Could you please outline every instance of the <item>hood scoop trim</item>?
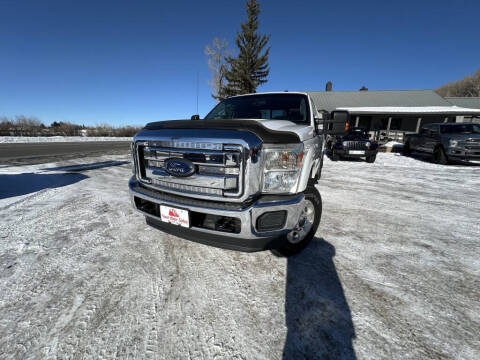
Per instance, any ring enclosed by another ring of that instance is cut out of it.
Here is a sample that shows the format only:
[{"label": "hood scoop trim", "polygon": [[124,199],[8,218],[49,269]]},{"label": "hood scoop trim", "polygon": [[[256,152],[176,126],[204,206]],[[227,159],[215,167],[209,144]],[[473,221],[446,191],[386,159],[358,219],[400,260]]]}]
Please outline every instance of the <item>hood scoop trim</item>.
[{"label": "hood scoop trim", "polygon": [[175,120],[154,122],[146,125],[144,129],[149,130],[180,129],[196,129],[219,130],[249,131],[257,136],[265,143],[278,143],[282,144],[299,143],[300,139],[296,133],[288,131],[278,131],[270,129],[262,125],[261,122],[255,120],[233,119],[223,120],[225,119],[214,119],[210,120]]}]

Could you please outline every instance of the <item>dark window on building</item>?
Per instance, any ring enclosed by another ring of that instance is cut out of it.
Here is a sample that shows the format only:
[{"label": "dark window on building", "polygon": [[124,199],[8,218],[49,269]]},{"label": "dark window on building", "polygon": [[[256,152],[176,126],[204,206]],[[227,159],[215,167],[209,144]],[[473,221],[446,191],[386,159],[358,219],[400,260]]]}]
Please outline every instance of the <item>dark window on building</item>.
[{"label": "dark window on building", "polygon": [[402,120],[402,118],[392,118],[390,128],[390,130],[401,130]]}]

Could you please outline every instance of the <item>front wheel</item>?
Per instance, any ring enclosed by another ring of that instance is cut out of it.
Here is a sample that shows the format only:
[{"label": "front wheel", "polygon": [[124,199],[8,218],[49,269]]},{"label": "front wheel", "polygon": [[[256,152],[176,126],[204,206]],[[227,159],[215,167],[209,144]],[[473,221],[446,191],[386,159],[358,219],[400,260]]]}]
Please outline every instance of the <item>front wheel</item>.
[{"label": "front wheel", "polygon": [[443,147],[438,146],[440,147],[435,148],[433,155],[434,162],[441,165],[445,165],[448,163],[448,159],[443,148]]},{"label": "front wheel", "polygon": [[376,154],[372,155],[371,155],[367,157],[366,158],[366,162],[369,163],[374,163],[376,159]]},{"label": "front wheel", "polygon": [[286,236],[285,243],[279,248],[272,250],[273,253],[278,256],[287,257],[300,253],[311,241],[314,237],[318,228],[320,222],[322,210],[322,201],[321,196],[317,189],[312,185],[309,185],[304,193],[305,197],[301,215],[297,224]]},{"label": "front wheel", "polygon": [[332,161],[338,161],[340,158],[339,154],[337,154],[333,149],[332,154],[332,156],[331,157]]},{"label": "front wheel", "polygon": [[404,144],[403,151],[403,155],[407,156],[411,156],[411,151],[412,153],[411,149],[410,144],[411,143],[407,142]]}]

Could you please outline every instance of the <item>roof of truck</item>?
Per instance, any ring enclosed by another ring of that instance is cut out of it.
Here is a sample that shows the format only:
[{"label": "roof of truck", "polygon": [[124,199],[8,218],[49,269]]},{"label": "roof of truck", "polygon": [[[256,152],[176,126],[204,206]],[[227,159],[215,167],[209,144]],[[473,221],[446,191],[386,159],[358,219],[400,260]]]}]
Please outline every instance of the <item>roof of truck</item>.
[{"label": "roof of truck", "polygon": [[264,92],[254,93],[244,94],[228,97],[230,98],[247,96],[258,95],[277,94],[293,94],[308,95],[308,93],[306,92],[300,92],[294,91],[296,92],[285,91],[281,92],[280,91],[276,92]]}]

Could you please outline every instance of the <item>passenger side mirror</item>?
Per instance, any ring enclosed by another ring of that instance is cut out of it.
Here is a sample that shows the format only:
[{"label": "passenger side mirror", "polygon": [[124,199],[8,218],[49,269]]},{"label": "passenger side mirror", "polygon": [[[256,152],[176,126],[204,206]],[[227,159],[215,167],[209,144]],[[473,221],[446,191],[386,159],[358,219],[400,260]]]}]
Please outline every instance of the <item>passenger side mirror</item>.
[{"label": "passenger side mirror", "polygon": [[348,111],[336,110],[331,113],[329,117],[324,120],[324,133],[332,135],[344,135],[348,131],[350,122],[350,115]]},{"label": "passenger side mirror", "polygon": [[200,120],[200,116],[197,114],[191,116],[191,120]]}]

